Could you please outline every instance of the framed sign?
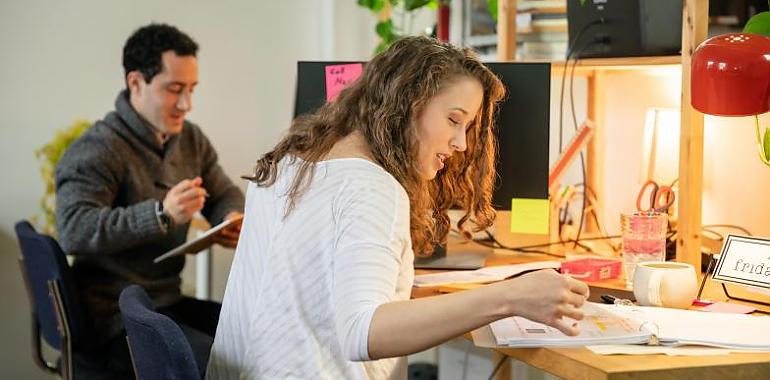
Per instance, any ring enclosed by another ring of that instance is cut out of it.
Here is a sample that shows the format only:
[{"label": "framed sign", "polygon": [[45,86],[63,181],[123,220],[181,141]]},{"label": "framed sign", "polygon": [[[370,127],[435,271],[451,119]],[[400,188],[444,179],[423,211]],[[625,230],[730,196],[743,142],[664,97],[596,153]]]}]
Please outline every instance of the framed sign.
[{"label": "framed sign", "polygon": [[770,289],[770,239],[746,236],[728,235],[720,253],[718,261],[711,278],[720,282],[746,285],[761,288]]}]

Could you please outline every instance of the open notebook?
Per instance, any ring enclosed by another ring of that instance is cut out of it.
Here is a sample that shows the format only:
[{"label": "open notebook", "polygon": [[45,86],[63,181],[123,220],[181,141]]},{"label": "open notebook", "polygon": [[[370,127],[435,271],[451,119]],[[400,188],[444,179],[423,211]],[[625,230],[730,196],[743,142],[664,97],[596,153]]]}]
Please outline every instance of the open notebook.
[{"label": "open notebook", "polygon": [[608,305],[588,303],[584,306],[585,318],[578,322],[582,333],[575,337],[567,336],[555,328],[520,317],[510,317],[491,323],[490,329],[497,345],[513,347],[545,347],[549,346],[568,347],[607,344],[657,344],[670,346],[697,345],[727,348],[739,350],[770,350],[770,317],[739,314],[729,314],[651,307]]}]

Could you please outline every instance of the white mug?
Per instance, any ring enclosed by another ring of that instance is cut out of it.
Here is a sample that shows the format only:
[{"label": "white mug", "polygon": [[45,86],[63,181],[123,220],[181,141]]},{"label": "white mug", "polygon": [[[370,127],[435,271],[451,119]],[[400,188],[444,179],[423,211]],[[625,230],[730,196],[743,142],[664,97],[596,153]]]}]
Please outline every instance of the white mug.
[{"label": "white mug", "polygon": [[685,309],[690,306],[697,292],[697,277],[693,266],[689,264],[676,262],[643,262],[637,264],[634,275],[633,284],[633,292],[639,304],[645,306],[653,306]]}]

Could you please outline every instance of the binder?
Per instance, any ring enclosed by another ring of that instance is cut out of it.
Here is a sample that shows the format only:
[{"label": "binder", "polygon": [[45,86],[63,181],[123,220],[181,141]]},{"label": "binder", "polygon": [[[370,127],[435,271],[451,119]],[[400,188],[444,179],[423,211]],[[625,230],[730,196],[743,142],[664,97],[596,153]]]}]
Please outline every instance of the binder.
[{"label": "binder", "polygon": [[693,345],[726,348],[735,350],[758,351],[770,351],[770,335],[765,333],[770,330],[770,317],[739,314],[715,313],[687,310],[651,307],[612,305],[606,305],[588,302],[584,307],[585,318],[577,322],[581,331],[580,335],[573,337],[567,336],[555,328],[520,317],[510,317],[491,323],[489,328],[496,344],[505,347],[572,347],[609,344],[641,344],[671,346]]}]

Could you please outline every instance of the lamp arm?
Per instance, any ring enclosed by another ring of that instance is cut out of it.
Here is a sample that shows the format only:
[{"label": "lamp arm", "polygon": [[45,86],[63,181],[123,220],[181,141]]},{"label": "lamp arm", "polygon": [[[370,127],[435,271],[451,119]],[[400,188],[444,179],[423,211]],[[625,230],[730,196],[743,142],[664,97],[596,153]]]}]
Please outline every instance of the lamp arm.
[{"label": "lamp arm", "polygon": [[754,115],[755,121],[756,132],[757,140],[758,153],[762,162],[766,165],[770,167],[770,162],[766,156],[763,141],[760,133],[759,120],[758,115]]}]

